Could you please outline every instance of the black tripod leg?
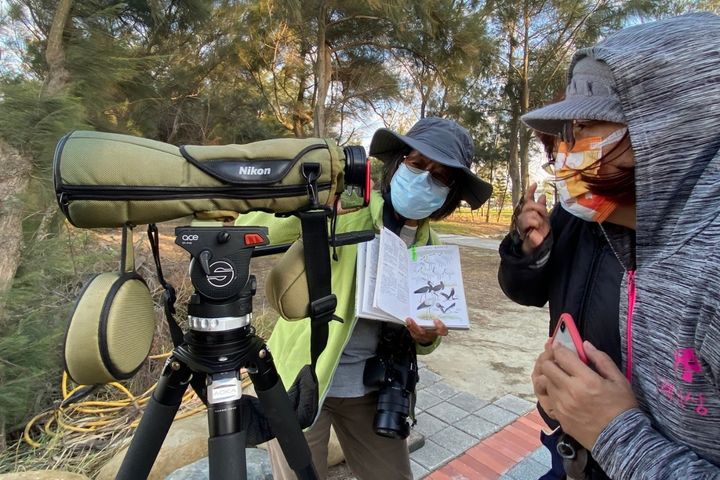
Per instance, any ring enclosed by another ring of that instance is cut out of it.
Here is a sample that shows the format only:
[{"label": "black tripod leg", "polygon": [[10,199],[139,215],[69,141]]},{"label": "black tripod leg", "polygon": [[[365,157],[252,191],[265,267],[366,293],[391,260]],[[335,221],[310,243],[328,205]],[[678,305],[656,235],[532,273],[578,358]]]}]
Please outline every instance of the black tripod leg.
[{"label": "black tripod leg", "polygon": [[166,365],[153,395],[147,406],[115,480],[132,480],[143,479],[148,477],[159,451],[182,400],[184,393],[187,388],[191,372],[187,366],[171,357]]},{"label": "black tripod leg", "polygon": [[240,402],[242,391],[241,383],[237,372],[232,371],[209,375],[207,389],[209,436],[208,444],[209,454],[209,479],[214,480],[243,480],[247,478],[245,454],[247,431],[241,428],[241,420]]},{"label": "black tripod leg", "polygon": [[246,431],[242,431],[225,435],[210,437],[208,441],[209,453],[209,478],[212,480],[243,480],[247,478],[245,449],[246,447]]},{"label": "black tripod leg", "polygon": [[250,374],[259,400],[274,432],[289,466],[293,469],[299,480],[316,480],[318,476],[313,463],[310,449],[298,421],[296,413],[291,404],[283,384],[274,366],[271,355],[267,349],[263,349],[259,352],[258,365],[258,373]]}]

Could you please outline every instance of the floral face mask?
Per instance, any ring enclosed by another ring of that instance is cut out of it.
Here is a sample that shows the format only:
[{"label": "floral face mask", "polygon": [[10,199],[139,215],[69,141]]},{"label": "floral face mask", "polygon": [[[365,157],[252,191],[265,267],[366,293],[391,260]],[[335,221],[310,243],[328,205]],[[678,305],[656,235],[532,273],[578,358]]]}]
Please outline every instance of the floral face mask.
[{"label": "floral face mask", "polygon": [[[617,207],[617,203],[601,195],[591,193],[587,184],[582,180],[580,172],[583,171],[587,174],[596,174],[600,166],[598,161],[602,155],[602,148],[616,143],[622,139],[626,132],[627,128],[621,128],[604,137],[590,137],[576,140],[572,148],[565,142],[560,142],[558,146],[558,152],[555,164],[555,182],[561,204],[565,210],[581,219],[600,223],[606,220]],[[587,168],[594,164],[593,168]]]}]

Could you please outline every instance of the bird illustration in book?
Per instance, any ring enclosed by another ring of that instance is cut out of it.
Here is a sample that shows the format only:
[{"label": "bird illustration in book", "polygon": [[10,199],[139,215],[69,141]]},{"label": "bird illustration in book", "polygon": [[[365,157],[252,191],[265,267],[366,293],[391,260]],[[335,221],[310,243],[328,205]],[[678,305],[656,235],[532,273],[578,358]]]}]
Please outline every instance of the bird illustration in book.
[{"label": "bird illustration in book", "polygon": [[447,301],[452,300],[456,300],[457,298],[455,295],[455,291],[454,287],[453,287],[448,294],[441,292],[441,294]]},{"label": "bird illustration in book", "polygon": [[437,313],[441,312],[445,314],[452,311],[456,304],[453,300],[457,300],[454,287],[449,287],[449,292],[446,292],[446,286],[444,280],[441,279],[438,283],[428,280],[423,284],[414,290],[414,293],[420,295],[419,302],[415,310],[420,310],[427,309],[426,313],[428,318],[432,317],[434,312]]},{"label": "bird illustration in book", "polygon": [[438,303],[436,305],[437,309],[438,308],[444,313],[446,313],[454,307],[457,304],[453,303],[447,306],[443,306],[442,304]]}]

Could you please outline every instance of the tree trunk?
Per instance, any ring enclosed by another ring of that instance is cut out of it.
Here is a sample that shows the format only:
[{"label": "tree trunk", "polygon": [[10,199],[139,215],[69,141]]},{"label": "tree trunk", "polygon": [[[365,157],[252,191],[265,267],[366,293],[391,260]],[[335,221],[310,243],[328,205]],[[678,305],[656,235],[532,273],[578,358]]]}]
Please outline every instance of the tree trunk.
[{"label": "tree trunk", "polygon": [[296,138],[305,138],[305,126],[308,122],[309,118],[307,111],[304,97],[307,78],[305,74],[302,74],[298,80],[299,85],[298,92],[295,103],[292,118],[293,133]]},{"label": "tree trunk", "polygon": [[67,87],[70,77],[65,65],[65,51],[63,39],[63,34],[70,15],[73,0],[59,0],[48,36],[45,57],[48,67],[48,74],[43,84],[42,93],[42,97],[51,97],[60,93]]},{"label": "tree trunk", "polygon": [[[520,116],[524,115],[529,109],[530,90],[529,77],[529,39],[530,17],[528,9],[528,1],[524,2],[524,28],[523,51],[523,57],[520,112]],[[519,157],[520,169],[520,183],[521,193],[525,192],[528,186],[529,178],[529,163],[528,147],[530,134],[528,130],[524,125],[518,124],[519,128],[518,137],[520,145],[520,153]]]},{"label": "tree trunk", "polygon": [[527,189],[529,182],[529,146],[532,133],[522,124],[519,134],[519,152],[520,174],[521,190],[523,194]]},{"label": "tree trunk", "polygon": [[314,115],[314,135],[317,137],[326,137],[326,111],[325,104],[329,88],[332,73],[331,64],[331,53],[326,36],[326,28],[328,20],[328,7],[324,2],[320,8],[318,19],[317,56],[315,70],[315,74],[317,86],[317,92]]},{"label": "tree trunk", "polygon": [[511,120],[510,139],[508,163],[509,174],[512,186],[512,204],[514,208],[519,202],[522,196],[522,186],[520,169],[518,157],[518,136],[520,125],[520,114],[516,101],[513,106]]},{"label": "tree trunk", "polygon": [[15,274],[20,262],[23,245],[23,234],[22,223],[23,215],[22,202],[18,200],[19,196],[24,193],[27,187],[31,170],[31,163],[28,159],[24,158],[15,150],[0,139],[0,245],[3,245],[0,249],[0,326],[3,322],[4,302],[4,295],[11,287]]},{"label": "tree trunk", "polygon": [[507,74],[507,81],[505,91],[510,104],[511,115],[510,122],[508,162],[508,171],[512,186],[512,201],[513,207],[517,205],[521,197],[521,189],[520,174],[518,162],[518,135],[520,123],[520,100],[518,96],[516,77],[514,70],[515,40],[513,34],[515,27],[513,21],[509,21],[506,26],[508,35]]}]

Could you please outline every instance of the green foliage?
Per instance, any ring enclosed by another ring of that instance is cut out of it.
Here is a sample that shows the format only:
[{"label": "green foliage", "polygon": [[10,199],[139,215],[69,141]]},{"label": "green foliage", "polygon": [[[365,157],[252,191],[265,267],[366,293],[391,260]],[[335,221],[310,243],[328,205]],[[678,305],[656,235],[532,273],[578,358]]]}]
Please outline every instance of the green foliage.
[{"label": "green foliage", "polygon": [[115,261],[117,254],[97,247],[87,232],[80,232],[70,237],[50,236],[32,243],[24,253],[23,262],[15,278],[15,283],[7,296],[3,321],[0,325],[0,410],[4,415],[9,431],[18,428],[34,414],[49,407],[52,398],[58,398],[57,388],[62,370],[62,359],[61,350],[63,335],[72,307],[81,288],[79,272],[110,270],[116,268]]},{"label": "green foliage", "polygon": [[32,81],[13,81],[0,84],[0,95],[2,99],[3,113],[0,117],[0,136],[20,151],[32,158],[38,167],[47,168],[50,164],[55,145],[60,137],[70,130],[86,126],[85,120],[86,114],[79,97],[67,96],[44,98],[40,96],[40,83]]}]

